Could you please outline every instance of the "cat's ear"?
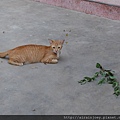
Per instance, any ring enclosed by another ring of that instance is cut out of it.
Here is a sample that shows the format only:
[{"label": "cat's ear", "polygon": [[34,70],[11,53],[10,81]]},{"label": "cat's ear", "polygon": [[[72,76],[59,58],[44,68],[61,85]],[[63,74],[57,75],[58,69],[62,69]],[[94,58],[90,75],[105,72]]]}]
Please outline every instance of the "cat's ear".
[{"label": "cat's ear", "polygon": [[51,44],[55,41],[54,40],[50,39],[48,39],[50,44]]},{"label": "cat's ear", "polygon": [[61,40],[59,41],[63,44],[65,40]]}]

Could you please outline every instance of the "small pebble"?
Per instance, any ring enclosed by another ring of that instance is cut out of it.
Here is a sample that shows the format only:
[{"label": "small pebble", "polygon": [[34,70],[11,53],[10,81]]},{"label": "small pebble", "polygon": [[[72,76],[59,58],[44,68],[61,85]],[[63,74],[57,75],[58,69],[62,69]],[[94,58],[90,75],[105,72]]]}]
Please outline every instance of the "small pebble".
[{"label": "small pebble", "polygon": [[32,111],[36,111],[34,108]]}]

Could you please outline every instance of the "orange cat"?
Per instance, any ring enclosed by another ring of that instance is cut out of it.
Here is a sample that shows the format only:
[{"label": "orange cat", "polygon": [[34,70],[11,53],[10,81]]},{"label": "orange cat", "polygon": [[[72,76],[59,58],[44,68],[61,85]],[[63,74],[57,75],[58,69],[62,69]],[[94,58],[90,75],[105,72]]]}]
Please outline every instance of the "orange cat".
[{"label": "orange cat", "polygon": [[17,66],[24,65],[26,63],[31,63],[40,62],[45,64],[48,63],[53,64],[58,63],[58,61],[60,53],[61,50],[64,42],[64,40],[49,40],[50,42],[50,46],[39,45],[35,45],[33,44],[20,46],[13,49],[9,50],[5,52],[0,53],[0,58],[5,58],[7,55],[9,58],[8,63],[12,64],[13,65],[19,65]]}]

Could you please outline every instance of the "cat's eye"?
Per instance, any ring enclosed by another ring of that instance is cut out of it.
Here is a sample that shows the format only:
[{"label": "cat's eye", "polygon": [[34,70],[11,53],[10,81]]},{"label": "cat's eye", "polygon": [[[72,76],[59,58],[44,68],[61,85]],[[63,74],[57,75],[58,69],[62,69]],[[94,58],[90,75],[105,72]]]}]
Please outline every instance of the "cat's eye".
[{"label": "cat's eye", "polygon": [[55,49],[55,47],[52,48]]},{"label": "cat's eye", "polygon": [[57,48],[60,49],[60,47]]}]

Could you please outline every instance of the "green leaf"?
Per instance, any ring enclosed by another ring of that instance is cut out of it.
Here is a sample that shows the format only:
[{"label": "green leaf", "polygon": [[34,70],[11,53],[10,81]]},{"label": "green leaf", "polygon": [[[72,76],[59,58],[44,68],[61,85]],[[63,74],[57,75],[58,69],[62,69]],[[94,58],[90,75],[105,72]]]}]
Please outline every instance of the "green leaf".
[{"label": "green leaf", "polygon": [[105,83],[105,78],[102,78],[98,83],[98,84],[102,84]]},{"label": "green leaf", "polygon": [[104,71],[102,76],[104,77],[107,77],[106,71],[105,73]]},{"label": "green leaf", "polygon": [[108,78],[107,79],[108,84],[113,84],[114,81]]},{"label": "green leaf", "polygon": [[113,93],[117,96],[119,96],[120,94],[120,90],[118,90]]},{"label": "green leaf", "polygon": [[114,91],[120,90],[120,87],[118,86],[114,88]]},{"label": "green leaf", "polygon": [[118,86],[120,84],[118,82],[114,82],[112,86],[114,88]]},{"label": "green leaf", "polygon": [[99,76],[99,72],[96,72],[94,76],[94,78],[98,77]]},{"label": "green leaf", "polygon": [[102,65],[101,67],[100,63],[97,63],[96,66],[96,68],[98,68],[102,69]]},{"label": "green leaf", "polygon": [[83,78],[89,82],[91,82],[93,80],[89,77],[85,77]]},{"label": "green leaf", "polygon": [[82,85],[86,83],[86,80],[82,80],[78,81],[78,83],[82,83],[80,84]]},{"label": "green leaf", "polygon": [[113,80],[117,78],[114,76],[109,76],[109,78]]},{"label": "green leaf", "polygon": [[100,71],[100,73],[102,76],[106,76],[105,75],[103,71]]},{"label": "green leaf", "polygon": [[91,79],[93,79],[90,81],[94,81],[96,77],[92,77]]},{"label": "green leaf", "polygon": [[108,73],[110,76],[114,76],[114,74],[112,72],[108,72]]},{"label": "green leaf", "polygon": [[109,75],[109,73],[105,71],[104,74],[105,77],[108,77]]}]

